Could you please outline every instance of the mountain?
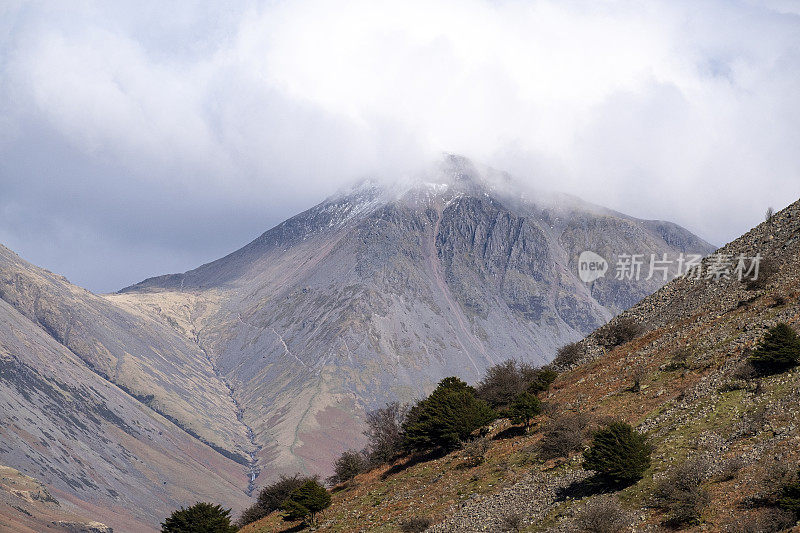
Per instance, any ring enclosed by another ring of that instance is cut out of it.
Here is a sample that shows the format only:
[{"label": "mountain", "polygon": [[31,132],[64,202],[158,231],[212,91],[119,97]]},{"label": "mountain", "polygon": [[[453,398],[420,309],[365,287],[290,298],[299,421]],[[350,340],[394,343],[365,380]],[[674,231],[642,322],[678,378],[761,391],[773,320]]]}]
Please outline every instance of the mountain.
[{"label": "mountain", "polygon": [[[273,228],[236,252],[192,271],[153,278],[111,295],[95,295],[0,248],[0,363],[0,400],[11,407],[1,412],[0,461],[38,479],[119,530],[151,529],[171,508],[205,498],[240,510],[253,488],[283,472],[327,472],[340,450],[359,445],[362,412],[392,399],[410,400],[431,389],[441,377],[454,374],[474,382],[491,363],[513,357],[537,363],[549,362],[558,346],[584,336],[662,285],[660,279],[616,280],[611,273],[620,254],[706,254],[714,248],[673,223],[639,220],[568,196],[521,190],[508,175],[450,155],[433,168],[402,183],[364,182]],[[610,261],[610,274],[587,285],[577,275],[577,258],[585,249],[596,252]]]},{"label": "mountain", "polygon": [[401,185],[383,186],[368,181],[276,226],[240,250],[187,273],[154,278],[124,290],[110,301],[148,313],[158,304],[166,321],[174,308],[159,302],[197,300],[204,309],[193,326],[199,341],[237,392],[246,423],[253,429],[263,472],[326,471],[339,450],[360,433],[357,414],[390,398],[412,400],[449,374],[474,382],[488,365],[512,357],[543,364],[553,357],[556,348],[591,331],[660,286],[659,282],[600,280],[591,287],[577,279],[576,257],[587,248],[609,256],[631,250],[651,253],[709,252],[713,247],[673,224],[637,220],[566,196],[537,194],[534,200],[526,199],[507,174],[479,167],[462,158],[451,155],[430,171]]},{"label": "mountain", "polygon": [[[800,368],[795,367],[768,375],[756,375],[747,360],[772,328],[782,323],[800,332],[800,200],[704,260],[700,276],[679,277],[577,343],[579,358],[558,363],[561,373],[541,399],[548,405],[527,436],[508,431],[508,420],[489,427],[490,446],[481,464],[475,467],[462,449],[432,460],[404,460],[361,475],[333,492],[333,504],[320,516],[317,531],[396,531],[404,521],[415,518],[433,524],[427,531],[465,533],[508,530],[513,522],[522,531],[659,531],[669,529],[688,531],[771,532],[796,530],[798,514],[781,510],[777,505],[786,487],[797,487],[800,462],[798,407],[800,396]],[[586,481],[591,473],[583,469],[581,450],[591,442],[591,430],[618,419],[634,425],[654,445],[650,465],[639,482],[607,493]],[[538,450],[549,429],[571,419],[570,429],[584,438],[562,457],[544,460]],[[634,338],[615,346],[609,344],[608,330],[634,321],[644,327]],[[757,280],[732,272],[739,256],[762,258]],[[243,529],[244,533],[279,531],[280,517],[274,514]],[[730,262],[731,272],[717,277],[716,265]]]}]

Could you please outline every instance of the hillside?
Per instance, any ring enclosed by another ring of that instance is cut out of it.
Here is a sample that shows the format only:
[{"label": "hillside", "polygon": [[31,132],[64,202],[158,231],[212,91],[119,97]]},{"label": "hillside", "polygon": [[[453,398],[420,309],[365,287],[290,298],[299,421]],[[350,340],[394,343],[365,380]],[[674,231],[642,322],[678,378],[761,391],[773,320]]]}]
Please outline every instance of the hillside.
[{"label": "hillside", "polygon": [[262,484],[280,472],[329,472],[331,462],[344,447],[358,445],[362,412],[392,399],[408,401],[432,389],[441,377],[454,374],[475,381],[491,363],[516,356],[541,364],[552,358],[558,346],[580,338],[658,288],[663,282],[657,278],[647,281],[616,280],[612,275],[588,285],[578,279],[576,259],[583,250],[592,249],[610,258],[632,250],[658,254],[709,253],[712,246],[672,223],[639,220],[566,196],[525,191],[508,175],[450,155],[420,176],[390,185],[366,181],[273,228],[237,252],[189,272],[150,279],[107,298],[115,304],[176,322],[175,309],[192,308],[193,323],[187,326],[233,388],[256,444]]},{"label": "hillside", "polygon": [[112,533],[112,529],[102,523],[89,519],[74,512],[74,506],[66,505],[54,498],[43,484],[37,480],[21,474],[18,470],[0,465],[0,516],[0,531],[19,533],[38,533],[44,530],[66,533]]},{"label": "hillside", "polygon": [[[213,498],[236,508],[244,504],[247,482],[243,465],[224,456],[160,414],[152,400],[135,396],[98,373],[84,360],[3,300],[0,300],[0,413],[0,455],[3,463],[38,479],[60,500],[68,501],[77,507],[78,513],[112,525],[119,531],[153,531],[157,523],[174,508],[188,501]],[[94,347],[102,347],[100,339],[73,333],[69,343],[92,341]],[[54,315],[40,299],[35,301],[36,312],[51,319]],[[0,506],[0,516],[11,516],[20,513]],[[161,391],[155,385],[147,390],[151,395]],[[98,316],[86,326],[98,327]],[[131,357],[126,350],[118,353]]]},{"label": "hillside", "polygon": [[[395,465],[365,474],[333,492],[333,505],[321,516],[319,531],[398,531],[402,521],[414,517],[427,517],[435,524],[429,531],[501,531],[508,518],[518,514],[524,531],[574,531],[586,508],[607,504],[606,496],[586,491],[580,453],[575,451],[567,459],[542,461],[537,450],[545,431],[559,415],[582,413],[588,414],[591,428],[612,418],[627,421],[646,434],[655,447],[652,464],[641,481],[612,495],[627,515],[628,530],[653,531],[661,529],[669,517],[652,503],[655,486],[682,465],[703,465],[702,487],[711,500],[702,509],[700,524],[682,526],[689,531],[777,531],[788,525],[774,509],[762,502],[797,471],[800,458],[798,412],[800,373],[798,369],[759,378],[747,373],[745,364],[752,350],[771,327],[781,322],[800,330],[800,205],[799,201],[719,251],[724,254],[753,256],[759,252],[765,259],[759,283],[727,279],[676,279],[613,320],[611,326],[633,319],[646,330],[632,341],[609,349],[604,327],[580,341],[581,364],[568,365],[543,397],[549,407],[529,436],[503,438],[502,425],[491,430],[494,438],[483,465],[468,468],[461,451],[430,461]],[[248,533],[285,530],[286,526],[276,514],[242,530]]]}]

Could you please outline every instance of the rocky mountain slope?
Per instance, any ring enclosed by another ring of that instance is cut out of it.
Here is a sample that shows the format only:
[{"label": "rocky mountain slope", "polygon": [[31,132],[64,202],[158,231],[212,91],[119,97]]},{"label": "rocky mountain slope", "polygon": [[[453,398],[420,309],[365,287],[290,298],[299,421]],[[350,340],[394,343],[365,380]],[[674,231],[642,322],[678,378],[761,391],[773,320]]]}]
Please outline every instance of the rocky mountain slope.
[{"label": "rocky mountain slope", "polygon": [[708,253],[713,247],[673,224],[637,220],[569,197],[543,194],[522,195],[509,176],[451,155],[420,177],[389,187],[369,182],[332,198],[270,230],[240,250],[190,272],[150,279],[108,298],[112,302],[172,319],[174,306],[164,306],[161,301],[200,302],[206,311],[190,326],[236,392],[259,447],[259,463],[268,478],[281,471],[326,472],[337,453],[359,433],[359,413],[393,398],[410,401],[445,376],[456,374],[473,382],[490,363],[513,357],[541,364],[552,358],[557,347],[585,335],[660,286],[661,280],[619,281],[610,275],[589,286],[578,279],[576,258],[585,248],[613,258],[618,253]]},{"label": "rocky mountain slope", "polygon": [[616,280],[610,275],[587,285],[577,278],[577,256],[585,249],[597,251],[612,263],[620,253],[707,253],[713,247],[673,224],[638,220],[569,197],[520,192],[505,174],[476,166],[461,158],[449,157],[427,173],[401,185],[362,184],[282,223],[240,250],[190,272],[151,279],[112,295],[95,295],[0,248],[0,403],[0,462],[34,476],[118,530],[143,530],[156,525],[169,509],[204,498],[240,509],[254,486],[283,472],[326,472],[336,454],[358,443],[362,411],[394,398],[409,400],[430,389],[442,376],[456,374],[474,381],[490,363],[511,357],[542,363],[550,359],[559,345],[581,337],[659,287],[661,280]]},{"label": "rocky mountain slope", "polygon": [[[611,326],[633,320],[645,328],[635,339],[611,349],[602,329],[580,341],[577,361],[562,365],[562,372],[543,399],[549,405],[529,435],[509,438],[502,433],[508,422],[492,428],[492,445],[480,467],[469,467],[461,450],[431,461],[395,465],[365,474],[334,493],[333,504],[321,519],[320,531],[397,531],[402,521],[414,517],[431,519],[431,532],[504,531],[512,521],[523,531],[576,531],[585,526],[588,509],[617,509],[624,518],[619,531],[661,531],[668,527],[692,531],[764,532],[791,529],[797,517],[787,516],[769,503],[783,483],[796,479],[800,459],[798,409],[800,398],[800,368],[762,377],[752,375],[746,363],[753,350],[771,327],[783,322],[800,331],[800,200],[704,261],[701,277],[677,278],[612,321]],[[579,449],[562,459],[541,460],[538,448],[549,425],[562,416],[584,415],[591,427],[614,418],[629,422],[647,435],[654,448],[652,463],[641,481],[610,495],[587,490]],[[654,504],[657,484],[688,464],[698,480],[700,514],[699,521],[670,526],[671,514]],[[757,282],[732,275],[714,280],[714,262],[722,259],[735,261],[739,255],[764,257]],[[245,532],[281,531],[287,527],[276,515],[246,527]]]},{"label": "rocky mountain slope", "polygon": [[[220,453],[157,412],[152,396],[162,391],[156,384],[135,396],[96,371],[75,353],[4,300],[0,300],[0,455],[2,462],[45,482],[55,498],[78,505],[83,515],[94,517],[123,531],[149,531],[173,508],[189,500],[216,498],[237,509],[242,505],[247,482],[243,466]],[[214,421],[204,422],[199,414],[194,413],[194,421],[214,428]],[[82,342],[100,344],[100,340],[87,335]],[[136,377],[142,380],[157,373],[146,371]],[[137,365],[156,364],[143,359]],[[104,317],[96,316],[93,326]],[[130,357],[124,349],[119,354]],[[0,515],[8,510],[0,507]],[[236,420],[232,410],[229,418]]]},{"label": "rocky mountain slope", "polygon": [[66,533],[112,533],[112,528],[100,523],[76,514],[72,506],[64,505],[51,495],[45,486],[36,479],[24,475],[15,469],[0,465],[0,526],[0,531],[19,533],[38,533],[45,530]]}]

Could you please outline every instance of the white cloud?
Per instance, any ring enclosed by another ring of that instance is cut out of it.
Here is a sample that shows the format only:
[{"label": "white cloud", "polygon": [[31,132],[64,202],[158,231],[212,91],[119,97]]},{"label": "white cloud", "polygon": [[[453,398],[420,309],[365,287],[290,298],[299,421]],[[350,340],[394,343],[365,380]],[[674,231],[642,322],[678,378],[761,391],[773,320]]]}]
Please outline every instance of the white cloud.
[{"label": "white cloud", "polygon": [[[107,289],[143,272],[156,273],[175,264],[162,258],[172,249],[188,262],[213,258],[356,177],[369,173],[398,174],[441,151],[457,152],[510,170],[524,178],[641,216],[673,219],[719,244],[754,225],[767,205],[782,206],[797,198],[800,169],[800,90],[800,22],[795,3],[787,1],[521,1],[337,2],[301,0],[228,6],[189,3],[167,8],[156,2],[107,5],[103,2],[18,4],[7,8],[0,21],[0,159],[0,213],[24,213],[75,225],[83,243],[92,234],[99,243],[161,247],[135,269],[98,282],[72,275],[79,281]],[[0,223],[10,242],[36,260],[36,239],[21,239],[6,215]],[[186,237],[199,228],[208,232],[206,240]]]}]

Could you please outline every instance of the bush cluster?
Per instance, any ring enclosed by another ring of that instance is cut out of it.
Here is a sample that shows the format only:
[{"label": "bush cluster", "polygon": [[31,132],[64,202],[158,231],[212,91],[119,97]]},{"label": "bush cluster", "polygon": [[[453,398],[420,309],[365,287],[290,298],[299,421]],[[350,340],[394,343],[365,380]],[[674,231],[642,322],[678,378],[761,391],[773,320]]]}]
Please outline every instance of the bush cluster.
[{"label": "bush cluster", "polygon": [[314,478],[303,477],[296,474],[290,477],[282,476],[277,480],[261,489],[259,493],[255,504],[245,510],[237,521],[237,525],[240,527],[258,520],[278,510],[291,493],[299,488]]},{"label": "bush cluster", "polygon": [[488,403],[493,409],[500,410],[508,409],[522,393],[535,394],[547,390],[557,376],[556,372],[549,367],[538,367],[512,360],[508,360],[487,369],[484,378],[478,384],[476,391],[477,396]]},{"label": "bush cluster", "polygon": [[455,377],[443,379],[431,395],[417,402],[411,407],[394,402],[367,414],[365,435],[369,443],[363,451],[347,450],[334,463],[334,474],[328,481],[333,484],[346,482],[362,472],[391,462],[403,455],[415,452],[427,452],[435,449],[450,450],[471,439],[475,431],[500,416],[508,416],[515,423],[529,427],[534,417],[541,413],[542,405],[536,394],[549,388],[558,374],[549,367],[538,367],[512,360],[489,367],[476,389]]},{"label": "bush cluster", "polygon": [[653,496],[653,506],[660,508],[668,513],[668,524],[674,527],[690,525],[699,523],[703,509],[710,503],[710,496],[707,490],[702,487],[702,483],[707,479],[709,468],[708,461],[702,457],[693,457],[673,469],[666,477],[656,484]]},{"label": "bush cluster", "polygon": [[[367,414],[365,435],[368,442],[364,450],[347,450],[334,462],[334,475],[327,479],[330,484],[346,483],[362,472],[387,464],[404,455],[435,450],[448,451],[468,442],[465,452],[469,464],[476,465],[482,462],[491,444],[483,435],[476,437],[476,431],[500,416],[508,416],[514,423],[523,425],[527,429],[543,409],[537,393],[547,390],[558,374],[551,366],[538,367],[512,360],[489,367],[476,389],[455,377],[444,378],[430,395],[410,406],[394,402]],[[239,523],[247,523],[269,513],[264,505],[260,503],[247,510]]]},{"label": "bush cluster", "polygon": [[545,426],[542,438],[539,443],[539,454],[542,459],[547,460],[562,457],[566,457],[582,448],[583,438],[589,424],[589,416],[582,413],[557,415]]}]

